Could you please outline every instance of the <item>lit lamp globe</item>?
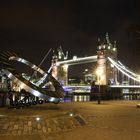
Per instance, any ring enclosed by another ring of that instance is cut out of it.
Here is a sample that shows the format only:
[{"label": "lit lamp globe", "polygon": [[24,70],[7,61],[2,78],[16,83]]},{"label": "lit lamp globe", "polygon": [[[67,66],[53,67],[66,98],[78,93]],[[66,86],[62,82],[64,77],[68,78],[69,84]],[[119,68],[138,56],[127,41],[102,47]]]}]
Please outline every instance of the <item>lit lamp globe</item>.
[{"label": "lit lamp globe", "polygon": [[138,75],[137,78],[140,82],[140,75]]},{"label": "lit lamp globe", "polygon": [[103,73],[102,69],[97,69],[96,73],[99,78]]},{"label": "lit lamp globe", "polygon": [[64,64],[63,67],[66,72],[68,68],[68,65],[66,64]]},{"label": "lit lamp globe", "polygon": [[99,87],[98,91],[99,89],[98,98],[98,104],[100,104],[100,99],[101,101],[100,96],[101,96],[100,93],[101,95],[100,91],[100,87],[101,75],[103,74],[103,70],[101,69],[97,69],[96,73],[97,75]]}]

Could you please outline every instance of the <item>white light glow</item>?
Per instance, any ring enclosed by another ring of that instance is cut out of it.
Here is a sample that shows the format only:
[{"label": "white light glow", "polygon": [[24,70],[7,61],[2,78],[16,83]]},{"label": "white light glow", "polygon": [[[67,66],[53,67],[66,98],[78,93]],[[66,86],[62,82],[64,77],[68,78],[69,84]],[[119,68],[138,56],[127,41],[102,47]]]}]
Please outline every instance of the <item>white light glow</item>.
[{"label": "white light glow", "polygon": [[111,65],[112,69],[114,66],[112,63]]},{"label": "white light glow", "polygon": [[139,75],[137,77],[140,81],[140,75]]},{"label": "white light glow", "polygon": [[100,76],[103,74],[103,69],[97,69],[96,73],[99,77]]},{"label": "white light glow", "polygon": [[117,62],[121,65],[119,66],[126,71],[134,76],[140,76],[138,75],[133,72],[129,70],[119,61]]},{"label": "white light glow", "polygon": [[130,75],[123,70],[119,64],[118,64],[113,60],[109,57],[108,58],[111,63],[113,63],[114,66],[120,71],[128,77],[138,82],[140,82],[140,80],[136,78],[131,75]]},{"label": "white light glow", "polygon": [[77,56],[73,56],[73,60],[76,60],[77,58]]},{"label": "white light glow", "polygon": [[33,95],[37,96],[38,98],[40,94],[38,91],[34,90],[33,93]]},{"label": "white light glow", "polygon": [[79,65],[80,64],[84,61],[91,61],[92,59],[92,63],[93,62],[97,61],[97,55],[93,56],[85,57],[81,58],[77,58],[76,60],[71,59],[71,60],[62,61],[56,62],[57,67],[58,66],[64,64],[73,65],[76,61]]},{"label": "white light glow", "polygon": [[66,65],[63,65],[64,70],[67,70],[68,68],[68,64],[64,64]]},{"label": "white light glow", "polygon": [[72,117],[73,115],[73,113],[70,113],[69,116]]},{"label": "white light glow", "polygon": [[35,119],[38,121],[40,121],[40,118],[38,117]]},{"label": "white light glow", "polygon": [[140,88],[140,85],[110,85],[110,87],[115,88]]},{"label": "white light glow", "polygon": [[56,100],[54,99],[56,98],[53,97],[49,98],[50,103],[51,102],[54,102]]},{"label": "white light glow", "polygon": [[116,51],[116,48],[114,46],[113,51]]}]

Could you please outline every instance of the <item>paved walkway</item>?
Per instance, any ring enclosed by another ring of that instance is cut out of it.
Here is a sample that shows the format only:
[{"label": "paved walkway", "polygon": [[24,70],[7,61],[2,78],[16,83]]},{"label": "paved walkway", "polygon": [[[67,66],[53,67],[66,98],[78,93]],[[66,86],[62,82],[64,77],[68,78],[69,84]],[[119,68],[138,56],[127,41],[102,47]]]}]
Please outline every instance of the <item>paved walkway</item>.
[{"label": "paved walkway", "polygon": [[140,102],[140,101],[102,101],[100,105],[97,104],[97,102],[81,102],[61,103],[57,105],[53,104],[47,104],[34,106],[30,107],[26,107],[22,109],[14,109],[0,108],[0,140],[59,140],[89,140],[101,140],[105,139],[112,140],[140,140],[140,109],[135,106]]}]

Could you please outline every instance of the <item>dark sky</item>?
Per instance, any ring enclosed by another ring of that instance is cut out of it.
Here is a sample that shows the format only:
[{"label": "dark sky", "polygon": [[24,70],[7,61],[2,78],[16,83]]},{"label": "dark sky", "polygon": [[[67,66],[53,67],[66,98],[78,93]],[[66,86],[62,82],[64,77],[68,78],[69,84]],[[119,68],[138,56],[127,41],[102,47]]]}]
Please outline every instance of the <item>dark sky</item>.
[{"label": "dark sky", "polygon": [[[111,41],[117,40],[118,52],[119,60],[121,61],[133,69],[140,70],[140,44],[137,43],[139,39],[134,39],[134,37],[129,35],[127,31],[129,27],[137,25],[140,27],[140,4],[139,0],[67,0],[63,1],[59,0],[47,0],[43,1],[39,0],[28,1],[24,0],[10,1],[5,0],[2,2],[0,2],[0,46],[1,50],[6,50],[13,51],[27,59],[37,64],[39,63],[45,54],[50,48],[57,49],[61,45],[64,51],[68,50],[70,56],[77,55],[79,56],[92,55],[96,54],[97,37],[104,39],[105,33],[108,31]],[[44,65],[48,64],[50,60],[46,60]]]}]

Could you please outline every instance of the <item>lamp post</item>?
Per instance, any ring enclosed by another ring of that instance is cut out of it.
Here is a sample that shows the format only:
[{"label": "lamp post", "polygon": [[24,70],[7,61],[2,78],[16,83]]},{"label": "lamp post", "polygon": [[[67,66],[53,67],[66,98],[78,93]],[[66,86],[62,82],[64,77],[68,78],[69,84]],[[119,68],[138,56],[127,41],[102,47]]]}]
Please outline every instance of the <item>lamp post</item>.
[{"label": "lamp post", "polygon": [[65,85],[68,85],[68,64],[64,64],[63,68],[65,73]]},{"label": "lamp post", "polygon": [[101,82],[100,84],[101,80],[101,76],[103,72],[102,69],[97,69],[96,73],[97,73],[98,86],[98,103],[99,105],[101,101],[99,100],[101,100],[100,95],[101,97],[100,93],[101,95],[100,88]]}]

